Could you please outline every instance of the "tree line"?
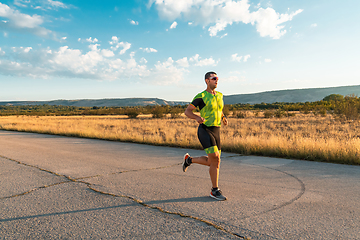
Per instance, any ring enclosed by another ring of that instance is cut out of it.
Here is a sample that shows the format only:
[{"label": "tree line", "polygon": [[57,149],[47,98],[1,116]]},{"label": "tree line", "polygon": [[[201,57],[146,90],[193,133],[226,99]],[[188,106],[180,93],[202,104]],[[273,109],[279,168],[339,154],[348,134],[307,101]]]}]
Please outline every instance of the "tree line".
[{"label": "tree line", "polygon": [[[245,111],[252,110],[264,112],[264,117],[289,117],[294,115],[293,111],[299,111],[306,114],[312,113],[318,115],[334,114],[349,120],[360,119],[360,98],[354,95],[343,96],[339,94],[331,94],[320,101],[300,103],[277,102],[273,103],[245,104],[235,104],[225,105],[224,110],[224,115],[232,115],[239,118],[246,117]],[[177,118],[185,111],[186,105],[168,106],[170,105],[153,106],[117,107],[81,107],[57,105],[45,105],[23,105],[19,106],[5,105],[0,105],[0,116],[20,115],[47,116],[63,116],[86,115],[126,115],[130,118],[135,118],[141,114],[150,114],[155,118],[163,118],[169,114],[173,118]]]}]

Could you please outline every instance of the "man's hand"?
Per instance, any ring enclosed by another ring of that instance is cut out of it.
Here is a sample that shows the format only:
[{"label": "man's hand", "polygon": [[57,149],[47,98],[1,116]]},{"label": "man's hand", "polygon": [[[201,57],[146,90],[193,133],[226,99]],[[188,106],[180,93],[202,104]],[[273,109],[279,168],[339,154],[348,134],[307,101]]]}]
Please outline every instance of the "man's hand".
[{"label": "man's hand", "polygon": [[195,120],[200,124],[204,123],[205,119],[199,116],[197,116],[199,117]]},{"label": "man's hand", "polygon": [[225,126],[228,125],[228,121],[226,117],[224,117],[223,116],[222,121]]}]

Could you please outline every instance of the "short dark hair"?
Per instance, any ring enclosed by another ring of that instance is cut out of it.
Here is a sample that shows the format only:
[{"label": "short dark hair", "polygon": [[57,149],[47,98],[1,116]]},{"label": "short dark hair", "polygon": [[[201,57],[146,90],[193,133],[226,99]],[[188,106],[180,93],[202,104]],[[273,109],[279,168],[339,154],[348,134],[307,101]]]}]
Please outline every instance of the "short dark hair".
[{"label": "short dark hair", "polygon": [[207,72],[205,75],[205,79],[206,79],[210,78],[211,74],[213,74],[218,75],[214,72]]}]

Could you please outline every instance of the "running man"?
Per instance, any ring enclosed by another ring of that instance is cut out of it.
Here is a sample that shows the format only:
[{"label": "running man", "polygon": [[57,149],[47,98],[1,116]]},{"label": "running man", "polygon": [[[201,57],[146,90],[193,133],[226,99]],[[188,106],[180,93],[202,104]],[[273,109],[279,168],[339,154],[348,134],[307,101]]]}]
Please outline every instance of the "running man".
[{"label": "running man", "polygon": [[[209,172],[212,185],[210,196],[220,201],[228,199],[223,195],[218,187],[221,149],[220,136],[220,131],[221,121],[226,126],[228,122],[222,111],[224,106],[223,97],[222,93],[215,91],[218,83],[218,78],[216,72],[209,72],[205,74],[205,81],[208,87],[204,91],[196,95],[185,111],[185,115],[190,118],[195,120],[200,124],[198,128],[198,138],[208,156],[195,157],[191,157],[188,153],[184,155],[183,171],[186,172],[187,168],[193,163],[209,166]],[[201,116],[197,115],[192,112],[199,106]]]}]

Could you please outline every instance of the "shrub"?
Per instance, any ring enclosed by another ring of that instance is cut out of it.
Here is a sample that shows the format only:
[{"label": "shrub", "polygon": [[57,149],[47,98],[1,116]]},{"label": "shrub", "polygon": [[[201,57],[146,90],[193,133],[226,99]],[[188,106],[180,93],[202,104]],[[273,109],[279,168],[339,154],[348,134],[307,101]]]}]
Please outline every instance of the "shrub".
[{"label": "shrub", "polygon": [[290,112],[287,112],[287,116],[290,117],[294,117],[296,114],[294,112],[288,113]]},{"label": "shrub", "polygon": [[268,111],[268,110],[264,112],[264,118],[270,118],[274,117],[274,113],[272,111]]},{"label": "shrub", "polygon": [[343,117],[347,120],[354,120],[359,119],[360,103],[360,99],[358,98],[354,95],[349,95],[345,97],[343,101],[340,101],[336,103],[334,112],[341,117]]},{"label": "shrub", "polygon": [[125,115],[126,115],[130,118],[136,118],[139,114],[138,110],[137,110],[133,108],[128,108],[125,113]]},{"label": "shrub", "polygon": [[151,117],[156,118],[164,118],[165,116],[164,112],[165,112],[164,108],[160,106],[157,106],[153,108],[151,112],[153,116]]},{"label": "shrub", "polygon": [[305,114],[309,114],[310,112],[309,106],[306,104],[302,107],[301,112]]},{"label": "shrub", "polygon": [[283,109],[279,109],[275,111],[275,116],[278,118],[280,118],[284,116],[285,115],[285,111],[281,110]]},{"label": "shrub", "polygon": [[175,119],[173,118],[179,118],[182,112],[182,109],[178,108],[173,108],[170,110],[171,118]]},{"label": "shrub", "polygon": [[344,96],[339,94],[333,94],[329,95],[323,98],[323,101],[342,101],[344,98]]},{"label": "shrub", "polygon": [[240,111],[235,114],[236,118],[245,118],[246,116],[246,112],[242,112]]},{"label": "shrub", "polygon": [[325,108],[320,108],[318,111],[319,114],[324,117],[325,115],[326,117],[327,112]]}]

